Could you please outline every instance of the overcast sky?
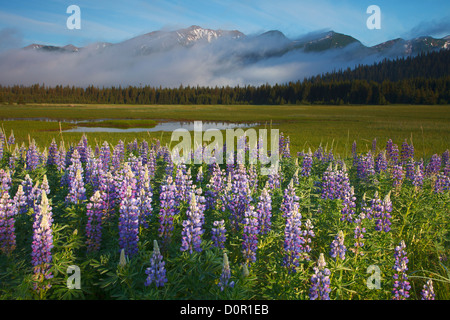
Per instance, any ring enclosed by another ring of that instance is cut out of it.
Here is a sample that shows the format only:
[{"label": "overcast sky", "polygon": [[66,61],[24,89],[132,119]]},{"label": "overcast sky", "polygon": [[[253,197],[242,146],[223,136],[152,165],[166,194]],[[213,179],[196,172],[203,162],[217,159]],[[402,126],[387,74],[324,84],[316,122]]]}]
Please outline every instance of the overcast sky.
[{"label": "overcast sky", "polygon": [[[442,37],[450,34],[450,0],[410,0],[406,1],[370,0],[350,1],[316,0],[312,1],[296,0],[156,0],[141,0],[116,1],[110,0],[46,0],[35,1],[17,0],[0,0],[0,50],[28,45],[32,43],[55,45],[72,44],[78,46],[83,46],[93,42],[102,41],[116,43],[126,39],[156,30],[185,28],[194,25],[214,29],[238,30],[248,35],[273,30],[279,30],[292,39],[317,30],[332,30],[353,36],[366,45],[374,45],[390,39],[401,37],[407,39],[424,35]],[[81,10],[81,30],[69,30],[65,23],[70,14],[65,13],[69,5],[78,5]],[[370,30],[365,26],[369,16],[366,12],[369,5],[378,5],[381,10],[381,30]]]}]

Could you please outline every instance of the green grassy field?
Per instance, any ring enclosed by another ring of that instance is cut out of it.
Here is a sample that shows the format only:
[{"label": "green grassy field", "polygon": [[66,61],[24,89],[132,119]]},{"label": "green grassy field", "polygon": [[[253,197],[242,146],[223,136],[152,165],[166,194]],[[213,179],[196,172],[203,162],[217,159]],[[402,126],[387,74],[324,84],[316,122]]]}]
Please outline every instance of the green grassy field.
[{"label": "green grassy field", "polygon": [[[301,106],[293,105],[273,106],[235,105],[231,106],[219,105],[189,105],[185,106],[175,105],[4,105],[0,107],[0,117],[6,136],[13,130],[18,144],[34,139],[40,145],[46,145],[54,138],[58,141],[64,139],[65,143],[77,143],[83,133],[60,132],[60,124],[63,131],[77,125],[66,121],[77,121],[99,119],[111,119],[102,125],[120,128],[141,127],[149,120],[194,120],[262,123],[259,128],[274,128],[290,137],[292,152],[306,150],[310,147],[314,150],[320,145],[344,157],[349,155],[353,141],[357,141],[359,151],[365,151],[371,148],[371,142],[375,137],[381,150],[389,138],[399,145],[406,139],[414,144],[417,157],[427,158],[433,153],[441,153],[449,148],[450,134],[450,105],[431,106],[401,105],[371,106],[329,106],[309,105]],[[104,139],[112,143],[121,139],[127,141],[156,138],[161,139],[163,143],[169,143],[171,132],[141,132],[139,133],[87,133],[89,140],[101,143]],[[29,118],[45,118],[62,121],[58,122],[11,120],[6,119],[26,119]],[[99,124],[87,124],[83,126]]]}]

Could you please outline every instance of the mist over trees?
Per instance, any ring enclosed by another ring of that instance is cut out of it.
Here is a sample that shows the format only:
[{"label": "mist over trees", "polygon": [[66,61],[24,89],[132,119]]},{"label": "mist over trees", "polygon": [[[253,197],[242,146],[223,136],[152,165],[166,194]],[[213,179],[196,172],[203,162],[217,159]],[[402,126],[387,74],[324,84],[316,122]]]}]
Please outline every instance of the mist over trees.
[{"label": "mist over trees", "polygon": [[80,87],[59,85],[51,87],[41,84],[26,86],[0,86],[0,103],[63,103],[84,104],[89,103],[112,104],[266,104],[282,105],[287,104],[450,104],[450,50],[442,50],[423,54],[413,57],[404,57],[393,60],[386,60],[370,65],[361,65],[352,69],[340,70],[292,82],[282,84],[253,86],[249,85],[232,87],[182,86],[175,88],[153,87],[155,86],[101,87],[89,86],[84,88]]}]

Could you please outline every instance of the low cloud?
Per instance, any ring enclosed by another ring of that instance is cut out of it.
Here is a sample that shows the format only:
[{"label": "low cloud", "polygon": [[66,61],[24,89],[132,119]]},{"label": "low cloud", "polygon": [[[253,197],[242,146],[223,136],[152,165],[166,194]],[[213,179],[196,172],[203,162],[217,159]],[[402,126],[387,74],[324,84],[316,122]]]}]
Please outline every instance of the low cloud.
[{"label": "low cloud", "polygon": [[76,52],[50,52],[41,50],[25,49],[12,50],[0,53],[0,85],[30,85],[38,83],[52,86],[65,85],[84,87],[91,85],[100,87],[121,86],[143,86],[148,85],[156,87],[198,86],[222,86],[278,84],[299,80],[322,73],[354,66],[363,63],[371,63],[381,60],[383,56],[356,54],[351,45],[343,49],[329,50],[323,53],[306,53],[301,49],[284,51],[284,40],[276,37],[268,37],[263,41],[246,41],[226,40],[209,43],[200,42],[190,47],[185,47],[171,43],[168,38],[161,37],[149,42],[147,38],[137,38],[131,41],[103,48],[94,44]]}]

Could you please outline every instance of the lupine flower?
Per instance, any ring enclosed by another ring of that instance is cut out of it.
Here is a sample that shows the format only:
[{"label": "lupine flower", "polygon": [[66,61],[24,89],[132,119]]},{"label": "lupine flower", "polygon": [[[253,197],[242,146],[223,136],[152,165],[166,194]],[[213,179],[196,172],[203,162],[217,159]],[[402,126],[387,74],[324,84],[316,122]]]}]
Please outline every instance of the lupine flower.
[{"label": "lupine flower", "polygon": [[330,300],[329,294],[331,290],[330,287],[330,281],[329,277],[331,273],[329,269],[326,267],[326,263],[322,252],[319,257],[317,265],[313,268],[314,272],[313,276],[311,278],[311,286],[309,295],[311,300]]},{"label": "lupine flower", "polygon": [[441,156],[441,160],[442,164],[444,167],[448,164],[450,163],[450,151],[448,148]]},{"label": "lupine flower", "polygon": [[450,177],[442,174],[438,174],[435,181],[434,190],[435,193],[440,193],[450,190]]},{"label": "lupine flower", "polygon": [[18,207],[15,201],[10,198],[9,193],[5,190],[3,190],[0,195],[0,251],[9,256],[16,247],[15,224],[15,217],[18,212]]},{"label": "lupine flower", "polygon": [[45,164],[50,165],[57,165],[59,157],[60,157],[58,147],[54,139],[53,139],[50,145],[48,152],[47,163]]},{"label": "lupine flower", "polygon": [[412,144],[410,145],[408,144],[406,138],[405,140],[402,144],[400,155],[400,159],[401,163],[405,164],[411,159],[414,157],[414,148]]},{"label": "lupine flower", "polygon": [[223,267],[222,271],[218,285],[219,286],[221,291],[224,291],[226,287],[234,287],[234,281],[229,282],[229,281],[231,277],[231,273],[228,258],[226,253],[224,251],[223,258]]},{"label": "lupine flower", "polygon": [[196,181],[197,183],[201,183],[203,180],[203,175],[204,177],[203,170],[203,166],[200,166],[198,172],[197,171]]},{"label": "lupine flower", "polygon": [[363,180],[367,179],[375,174],[375,165],[373,157],[370,151],[366,154],[362,154],[358,159],[357,164],[357,172],[358,178]]},{"label": "lupine flower", "polygon": [[34,141],[31,143],[30,144],[26,154],[26,163],[27,169],[32,170],[36,169],[38,167],[39,163],[39,155]]},{"label": "lupine flower", "polygon": [[402,165],[394,165],[392,171],[393,187],[399,189],[397,188],[401,188],[402,183],[403,179],[403,170]]},{"label": "lupine flower", "polygon": [[282,217],[286,218],[291,212],[295,204],[298,206],[299,197],[296,194],[293,184],[292,178],[288,186],[284,191],[283,199],[280,210],[282,211]]},{"label": "lupine flower", "polygon": [[414,174],[412,184],[417,188],[421,188],[423,184],[423,179],[424,179],[422,170],[421,170],[419,166],[418,165]]},{"label": "lupine flower", "polygon": [[268,176],[268,181],[270,190],[271,190],[282,187],[281,186],[282,178],[281,173],[278,167],[280,166],[277,163],[272,170],[267,176]]},{"label": "lupine flower", "polygon": [[256,212],[254,211],[254,207],[250,205],[245,212],[243,222],[243,237],[242,250],[244,258],[245,264],[249,266],[252,263],[256,261],[256,254],[258,242],[258,217]]},{"label": "lupine flower", "polygon": [[35,211],[33,227],[34,233],[33,231],[32,251],[31,255],[34,274],[33,278],[34,282],[34,290],[38,292],[45,291],[51,287],[51,285],[47,280],[53,278],[51,270],[52,256],[51,250],[53,246],[52,224],[53,220],[52,215],[52,209],[48,201],[47,194],[43,191],[41,197],[41,203],[35,205]]},{"label": "lupine flower", "polygon": [[213,221],[213,226],[214,226],[211,230],[213,245],[218,248],[225,249],[224,245],[226,240],[226,232],[224,220]]},{"label": "lupine flower", "polygon": [[260,196],[256,210],[257,214],[259,218],[258,224],[259,228],[259,232],[262,234],[266,234],[270,231],[271,227],[272,207],[272,201],[271,196],[268,189],[268,182],[265,187],[262,191]]},{"label": "lupine flower", "polygon": [[121,164],[123,161],[125,157],[125,155],[124,148],[125,150],[124,144],[122,140],[119,140],[118,144],[114,147],[112,158],[112,164],[114,171],[116,171],[120,169]]},{"label": "lupine flower", "polygon": [[376,158],[375,161],[375,169],[376,173],[380,173],[386,171],[388,166],[386,157],[385,152],[380,152]]},{"label": "lupine flower", "polygon": [[345,193],[342,200],[343,200],[343,206],[341,210],[341,221],[344,221],[353,222],[353,216],[355,213],[356,202],[356,198],[354,194],[354,188],[350,186],[350,190]]},{"label": "lupine flower", "polygon": [[372,142],[372,148],[371,150],[372,154],[375,154],[377,149],[377,140],[375,137]]},{"label": "lupine flower", "polygon": [[430,161],[426,167],[425,171],[425,175],[428,177],[433,175],[437,175],[439,172],[441,168],[441,158],[439,155],[435,154],[431,157]]},{"label": "lupine flower", "polygon": [[249,186],[248,177],[244,165],[240,164],[237,170],[234,171],[231,189],[227,196],[227,208],[230,212],[230,217],[232,226],[236,231],[239,227],[239,224],[242,220],[244,215],[248,208],[252,200],[251,193]]},{"label": "lupine flower", "polygon": [[408,261],[405,242],[403,240],[399,243],[401,244],[395,248],[395,252],[394,256],[395,260],[395,264],[393,268],[395,272],[393,277],[394,281],[394,287],[392,291],[393,296],[393,300],[406,300],[409,296],[410,285],[406,271],[408,270],[407,265]]},{"label": "lupine flower", "polygon": [[433,282],[430,278],[424,285],[422,290],[421,293],[421,300],[435,300],[435,295],[433,286]]},{"label": "lupine flower", "polygon": [[105,213],[106,205],[104,200],[100,191],[96,191],[90,199],[90,201],[87,205],[87,213],[86,236],[87,238],[86,243],[88,251],[97,251],[100,249],[102,233],[102,219]]},{"label": "lupine flower", "polygon": [[147,165],[144,165],[139,174],[140,179],[139,179],[137,187],[137,193],[140,199],[140,205],[139,212],[140,210],[139,224],[143,226],[144,228],[148,228],[148,223],[151,217],[153,209],[152,204],[152,198],[153,194],[151,185],[150,180],[149,171]]},{"label": "lupine flower", "polygon": [[11,145],[15,143],[15,139],[14,134],[12,129],[11,132],[11,133],[8,139],[8,144]]},{"label": "lupine flower", "polygon": [[131,186],[128,186],[127,190],[120,204],[120,208],[119,210],[120,214],[119,219],[119,245],[121,249],[125,249],[125,253],[126,253],[128,257],[134,257],[138,252],[139,230],[139,200],[133,196]]},{"label": "lupine flower", "polygon": [[206,196],[206,204],[207,208],[215,208],[216,206],[217,201],[219,197],[219,192],[221,192],[223,187],[224,181],[223,173],[218,164],[214,162],[211,177],[209,181],[209,184],[206,185],[207,189],[205,194]]},{"label": "lupine flower", "polygon": [[69,180],[70,181],[69,186],[69,193],[66,197],[66,202],[70,203],[77,204],[81,201],[86,200],[86,190],[84,186],[84,183],[82,175],[80,170],[77,170],[74,178]]},{"label": "lupine flower", "polygon": [[287,267],[290,272],[296,272],[296,267],[298,267],[301,256],[302,251],[305,241],[303,237],[303,233],[301,229],[301,215],[298,208],[298,204],[294,204],[290,212],[287,216],[284,234],[284,250],[285,254],[283,260],[283,265]]},{"label": "lupine flower", "polygon": [[190,172],[190,170],[186,171],[186,167],[184,164],[180,164],[177,166],[175,178],[176,194],[176,198],[178,202],[182,202],[187,201],[190,199],[188,198],[192,188],[192,180]]},{"label": "lupine flower", "polygon": [[378,231],[382,231],[389,232],[391,223],[390,221],[391,217],[392,207],[392,203],[390,197],[390,191],[385,197],[381,206],[381,211],[379,211],[378,207],[374,208],[373,213],[376,220],[375,223],[375,230]]},{"label": "lupine flower", "polygon": [[336,179],[336,173],[331,163],[330,163],[326,171],[323,173],[322,178],[322,184],[321,182],[322,188],[322,199],[328,199],[332,200],[335,199],[336,195],[336,190],[337,186]]},{"label": "lupine flower", "polygon": [[388,140],[386,147],[386,155],[388,162],[390,162],[392,164],[396,164],[398,163],[399,153],[398,147],[397,145],[393,143],[391,139]]},{"label": "lupine flower", "polygon": [[314,227],[310,219],[307,219],[304,224],[303,236],[304,244],[301,248],[301,258],[307,261],[310,261],[310,257],[309,254],[311,251],[310,243],[312,242],[312,238],[316,236],[313,230]]},{"label": "lupine flower", "polygon": [[19,213],[21,214],[26,212],[28,207],[27,206],[27,198],[23,190],[23,186],[21,185],[19,185],[15,196],[14,199],[15,206],[17,207]]},{"label": "lupine flower", "polygon": [[171,176],[167,176],[165,183],[161,186],[160,199],[160,209],[159,218],[160,224],[159,231],[159,235],[163,240],[167,244],[171,239],[174,226],[173,225],[173,221],[175,214],[178,214],[178,209],[176,205],[175,198],[175,191],[176,187]]},{"label": "lupine flower", "polygon": [[339,231],[335,238],[332,242],[330,246],[331,250],[330,251],[330,256],[336,260],[338,256],[342,261],[345,260],[345,254],[347,250],[345,245],[344,244],[344,235],[342,231]]},{"label": "lupine flower", "polygon": [[104,141],[100,150],[100,153],[99,158],[101,162],[102,169],[106,171],[108,169],[111,162],[111,153],[110,148],[108,142]]},{"label": "lupine flower", "polygon": [[183,251],[188,251],[192,254],[194,250],[201,253],[202,249],[201,246],[203,230],[202,218],[202,214],[197,204],[195,193],[191,193],[189,207],[186,213],[187,219],[183,221],[182,226],[183,224],[182,237],[182,242],[180,250]]},{"label": "lupine flower", "polygon": [[147,268],[145,272],[147,275],[145,286],[149,286],[153,283],[155,283],[156,287],[163,287],[166,282],[168,281],[166,276],[165,263],[159,249],[158,244],[156,240],[154,240],[154,248],[152,256],[150,260],[150,267]]}]

